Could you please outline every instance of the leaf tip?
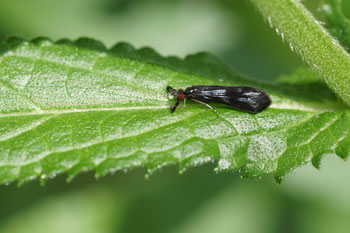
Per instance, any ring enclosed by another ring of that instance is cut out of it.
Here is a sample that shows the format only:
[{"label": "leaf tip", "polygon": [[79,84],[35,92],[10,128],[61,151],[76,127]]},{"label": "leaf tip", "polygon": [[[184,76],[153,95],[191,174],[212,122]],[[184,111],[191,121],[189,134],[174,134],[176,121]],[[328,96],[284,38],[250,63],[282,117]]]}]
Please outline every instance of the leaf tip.
[{"label": "leaf tip", "polygon": [[220,171],[218,166],[214,168],[213,170],[217,175]]},{"label": "leaf tip", "polygon": [[150,180],[150,178],[151,174],[147,173],[144,175],[145,180],[148,180],[146,181]]},{"label": "leaf tip", "polygon": [[67,176],[66,181],[67,183],[71,183],[74,178],[73,176]]},{"label": "leaf tip", "polygon": [[146,167],[148,166],[146,166],[144,178],[146,179],[144,180],[149,180],[151,175],[153,175],[156,169],[148,168]]},{"label": "leaf tip", "polygon": [[313,160],[311,161],[313,166],[317,169],[320,170],[321,158],[321,156],[315,156],[311,159]]},{"label": "leaf tip", "polygon": [[46,37],[39,37],[35,38],[32,40],[30,42],[36,45],[42,46],[47,45],[52,45],[53,43],[53,42],[50,38]]},{"label": "leaf tip", "polygon": [[86,37],[80,37],[73,43],[77,46],[83,48],[97,51],[106,52],[107,50],[107,49],[103,43],[97,40]]},{"label": "leaf tip", "polygon": [[275,180],[277,185],[279,186],[281,183],[284,177],[285,176],[275,175],[274,174],[274,178]]},{"label": "leaf tip", "polygon": [[25,181],[23,180],[19,180],[17,183],[17,188],[20,188],[24,185]]},{"label": "leaf tip", "polygon": [[41,186],[45,186],[46,183],[48,179],[48,176],[44,173],[43,172],[40,176],[40,184]]},{"label": "leaf tip", "polygon": [[99,180],[101,178],[101,174],[97,171],[96,170],[94,176],[96,180]]},{"label": "leaf tip", "polygon": [[184,174],[185,171],[186,173],[186,168],[179,168],[178,173],[180,175]]},{"label": "leaf tip", "polygon": [[135,48],[130,44],[126,42],[120,42],[118,43],[113,46],[112,47],[109,51],[113,54],[119,55],[122,54],[129,54],[135,52]]}]

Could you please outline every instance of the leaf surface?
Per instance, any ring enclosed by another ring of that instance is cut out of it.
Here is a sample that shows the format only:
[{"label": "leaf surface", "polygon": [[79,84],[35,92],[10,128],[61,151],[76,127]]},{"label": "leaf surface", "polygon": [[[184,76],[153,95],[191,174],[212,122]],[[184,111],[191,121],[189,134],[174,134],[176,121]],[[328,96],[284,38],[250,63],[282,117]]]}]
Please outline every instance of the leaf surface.
[{"label": "leaf surface", "polygon": [[[327,28],[334,37],[337,38],[344,48],[349,52],[350,50],[350,19],[345,15],[349,13],[350,1],[336,0],[328,0],[323,2],[322,3],[322,12],[327,22],[326,25]],[[343,11],[347,10],[348,12]]]},{"label": "leaf surface", "polygon": [[[319,168],[321,156],[326,153],[335,153],[343,158],[349,156],[350,146],[349,125],[350,115],[345,105],[338,101],[325,85],[317,81],[317,76],[309,70],[302,69],[289,76],[280,78],[276,84],[261,83],[240,77],[229,67],[212,55],[205,53],[189,56],[182,60],[175,57],[162,57],[149,48],[135,49],[128,44],[121,43],[108,50],[99,42],[83,38],[74,42],[66,40],[54,42],[42,37],[29,42],[14,37],[0,45],[0,183],[8,183],[16,180],[20,183],[39,177],[43,180],[67,172],[69,180],[81,172],[95,170],[98,177],[112,172],[144,166],[148,175],[165,165],[176,164],[182,172],[190,167],[209,162],[217,162],[217,171],[239,170],[245,178],[273,174],[278,182],[288,172],[302,165],[311,162]],[[254,115],[233,110],[221,105],[216,106],[220,116],[196,103],[188,103],[186,108],[171,114],[168,107],[173,101],[166,96],[165,89],[169,85],[179,89],[194,85],[238,85],[251,86],[265,90],[272,97],[273,105],[264,112]]]}]

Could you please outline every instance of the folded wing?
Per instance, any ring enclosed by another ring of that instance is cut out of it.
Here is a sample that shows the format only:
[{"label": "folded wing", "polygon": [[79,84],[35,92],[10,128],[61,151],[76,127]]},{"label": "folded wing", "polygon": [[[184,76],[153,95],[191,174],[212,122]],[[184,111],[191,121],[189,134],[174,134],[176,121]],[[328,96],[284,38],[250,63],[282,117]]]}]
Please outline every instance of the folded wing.
[{"label": "folded wing", "polygon": [[258,113],[262,111],[268,107],[271,103],[269,96],[263,91],[255,88],[249,87],[236,87],[214,86],[194,86],[189,88],[193,90],[192,93],[191,98],[199,100],[207,103],[211,102],[215,102],[227,105],[241,111],[253,113]]}]

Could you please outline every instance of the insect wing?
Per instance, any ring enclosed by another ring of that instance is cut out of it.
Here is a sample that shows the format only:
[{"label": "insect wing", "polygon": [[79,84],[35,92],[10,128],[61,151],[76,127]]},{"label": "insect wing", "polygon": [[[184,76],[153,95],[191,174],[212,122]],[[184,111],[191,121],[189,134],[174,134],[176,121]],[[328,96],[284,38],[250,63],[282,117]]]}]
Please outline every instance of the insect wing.
[{"label": "insect wing", "polygon": [[191,88],[196,88],[196,97],[193,97],[195,100],[198,96],[203,102],[215,102],[227,105],[239,110],[252,113],[257,113],[262,111],[268,107],[271,103],[269,96],[265,92],[255,88],[249,87],[237,87],[215,86],[198,86]]}]

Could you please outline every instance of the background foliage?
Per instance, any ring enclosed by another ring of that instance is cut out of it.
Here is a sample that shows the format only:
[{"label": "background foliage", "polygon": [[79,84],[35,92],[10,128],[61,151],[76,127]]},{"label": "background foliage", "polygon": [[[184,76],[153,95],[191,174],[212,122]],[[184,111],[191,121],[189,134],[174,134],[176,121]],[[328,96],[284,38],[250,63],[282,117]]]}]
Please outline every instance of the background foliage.
[{"label": "background foliage", "polygon": [[[240,180],[238,174],[227,173],[215,175],[211,165],[193,169],[179,177],[176,167],[165,168],[145,182],[143,169],[126,174],[118,174],[98,181],[89,173],[79,177],[71,183],[67,184],[62,176],[48,182],[44,188],[40,187],[37,182],[28,184],[18,189],[16,185],[0,186],[0,232],[182,232],[279,232],[345,232],[349,228],[350,186],[346,181],[349,176],[349,164],[334,156],[322,160],[321,172],[309,165],[297,170],[288,176],[282,186],[277,187],[273,179],[267,177],[258,182],[254,180]],[[208,50],[220,56],[239,71],[257,79],[272,80],[281,74],[286,74],[302,64],[298,57],[290,52],[288,45],[282,43],[252,6],[246,0],[232,1],[198,1],[123,0],[115,1],[79,0],[71,1],[18,0],[0,2],[0,34],[4,37],[8,35],[16,35],[28,38],[44,35],[57,39],[64,37],[74,39],[83,35],[98,39],[109,45],[121,40],[127,41],[137,46],[150,45],[164,55],[182,55],[203,50]],[[318,1],[303,1],[318,17]]]}]

